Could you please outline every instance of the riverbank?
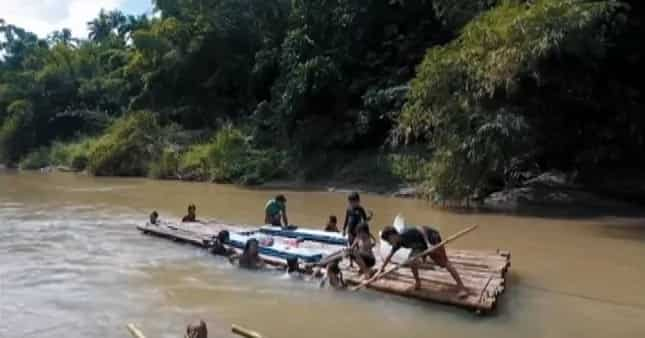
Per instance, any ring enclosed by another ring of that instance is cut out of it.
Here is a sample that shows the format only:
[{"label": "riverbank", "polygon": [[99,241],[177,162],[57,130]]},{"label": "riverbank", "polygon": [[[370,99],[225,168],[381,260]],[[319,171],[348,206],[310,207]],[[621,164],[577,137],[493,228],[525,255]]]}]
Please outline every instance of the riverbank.
[{"label": "riverbank", "polygon": [[[629,174],[607,175],[597,179],[595,185],[575,183],[563,172],[547,172],[526,181],[520,186],[493,192],[481,200],[469,203],[466,209],[506,213],[533,211],[537,208],[558,209],[562,210],[567,208],[604,210],[611,209],[637,209],[645,199],[645,180],[634,173]],[[313,191],[323,191],[345,193],[356,191],[367,194],[399,198],[427,200],[427,196],[419,186],[391,177],[381,176],[381,181],[373,179],[367,180],[345,177],[336,174],[326,178],[307,179],[295,176],[289,179],[277,179],[254,185],[240,185],[252,190]],[[55,172],[72,173],[92,176],[86,171],[81,171],[65,166],[50,166],[35,170],[44,174]],[[168,177],[162,180],[192,182],[213,183],[205,180],[195,180],[194,178]],[[464,204],[432,203],[428,204],[440,207],[464,209]],[[19,170],[21,169],[8,169],[0,164],[0,170]]]}]

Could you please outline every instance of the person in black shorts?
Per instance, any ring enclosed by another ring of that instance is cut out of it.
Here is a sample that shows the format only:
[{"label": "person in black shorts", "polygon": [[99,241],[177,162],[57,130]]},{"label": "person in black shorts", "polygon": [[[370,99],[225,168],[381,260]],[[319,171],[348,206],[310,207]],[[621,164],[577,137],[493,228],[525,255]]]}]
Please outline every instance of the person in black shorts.
[{"label": "person in black shorts", "polygon": [[[420,227],[407,229],[399,233],[393,226],[386,226],[381,233],[381,238],[389,243],[392,247],[391,251],[385,260],[380,270],[381,273],[390,261],[393,255],[401,248],[406,248],[411,249],[410,258],[418,255],[435,245],[439,244],[442,240],[438,231],[429,227]],[[442,246],[433,251],[429,255],[436,264],[447,269],[457,284],[458,290],[458,296],[461,298],[468,296],[469,293],[462,281],[459,274],[449,261],[444,247]],[[415,279],[415,289],[419,289],[421,286],[418,270],[418,260],[411,263],[410,267]]]},{"label": "person in black shorts", "polygon": [[349,206],[346,213],[345,221],[343,227],[343,235],[348,235],[348,244],[351,246],[353,242],[356,235],[356,229],[358,225],[364,222],[368,222],[372,216],[371,211],[369,217],[360,203],[360,195],[356,192],[352,192],[348,197]]}]

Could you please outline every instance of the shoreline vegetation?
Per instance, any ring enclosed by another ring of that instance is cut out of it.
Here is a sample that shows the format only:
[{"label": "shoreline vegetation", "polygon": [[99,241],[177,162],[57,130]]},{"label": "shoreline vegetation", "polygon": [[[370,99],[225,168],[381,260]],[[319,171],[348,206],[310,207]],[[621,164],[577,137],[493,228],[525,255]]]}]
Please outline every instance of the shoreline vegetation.
[{"label": "shoreline vegetation", "polygon": [[155,1],[156,16],[127,16],[118,11],[101,11],[88,25],[90,36],[79,40],[66,28],[41,38],[0,18],[0,163],[24,169],[58,168],[101,176],[131,176],[263,186],[284,182],[288,186],[334,186],[427,199],[439,205],[483,206],[501,210],[534,201],[539,204],[573,204],[585,201],[592,206],[611,203],[598,196],[644,204],[645,121],[638,69],[642,69],[643,5],[638,1],[539,0],[423,1],[360,1],[212,0],[200,1]]}]

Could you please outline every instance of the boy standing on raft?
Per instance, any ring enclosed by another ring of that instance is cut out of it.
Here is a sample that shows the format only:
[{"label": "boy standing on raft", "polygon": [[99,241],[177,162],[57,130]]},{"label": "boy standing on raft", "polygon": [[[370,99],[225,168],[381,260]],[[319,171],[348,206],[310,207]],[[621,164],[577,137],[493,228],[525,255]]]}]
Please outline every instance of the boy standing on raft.
[{"label": "boy standing on raft", "polygon": [[265,206],[265,224],[269,224],[275,226],[281,226],[286,227],[289,225],[286,210],[286,203],[287,201],[285,196],[279,193],[275,198],[268,201]]},{"label": "boy standing on raft", "polygon": [[354,239],[356,236],[356,230],[359,224],[367,222],[371,219],[371,213],[369,217],[360,203],[360,195],[356,192],[352,192],[348,197],[349,206],[346,212],[346,215],[343,227],[343,235],[348,235],[348,242],[350,246],[353,244]]},{"label": "boy standing on raft", "polygon": [[[416,256],[442,241],[441,237],[438,231],[429,227],[421,227],[406,229],[400,233],[392,226],[386,226],[381,233],[381,238],[389,243],[392,247],[391,251],[384,261],[379,273],[384,271],[385,268],[393,256],[401,247],[411,249],[410,257]],[[433,251],[429,255],[436,264],[447,269],[457,284],[458,290],[458,297],[462,298],[467,297],[469,293],[462,281],[459,274],[449,261],[444,247],[442,246]],[[411,263],[410,268],[415,279],[415,289],[419,289],[421,286],[418,269],[418,260]]]}]

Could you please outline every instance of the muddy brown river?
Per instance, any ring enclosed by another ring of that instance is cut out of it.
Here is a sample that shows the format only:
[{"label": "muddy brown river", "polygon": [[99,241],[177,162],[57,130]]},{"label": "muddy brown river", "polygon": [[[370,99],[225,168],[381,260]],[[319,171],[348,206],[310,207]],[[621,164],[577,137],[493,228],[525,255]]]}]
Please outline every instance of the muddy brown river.
[{"label": "muddy brown river", "polygon": [[[209,337],[234,337],[228,332],[232,323],[250,327],[272,338],[347,338],[560,337],[609,338],[645,337],[645,218],[636,210],[538,210],[522,215],[453,212],[431,208],[426,202],[364,195],[363,204],[375,213],[374,227],[390,223],[396,214],[402,213],[410,224],[435,224],[446,235],[473,223],[481,225],[477,231],[455,242],[453,247],[475,249],[510,249],[512,256],[508,287],[493,315],[482,318],[460,309],[366,291],[353,293],[319,288],[317,284],[291,280],[282,274],[239,271],[227,262],[193,247],[141,235],[134,229],[154,208],[166,219],[180,219],[188,202],[197,204],[199,218],[254,224],[261,223],[264,202],[277,191],[246,189],[223,185],[115,178],[98,178],[69,174],[14,173],[0,170],[0,337],[55,337],[76,338],[99,337],[129,337],[124,325],[134,321],[148,337],[182,337],[187,322],[202,317],[209,326]],[[343,217],[346,197],[344,193],[295,190],[286,192],[290,222],[320,227],[331,213]]]}]

